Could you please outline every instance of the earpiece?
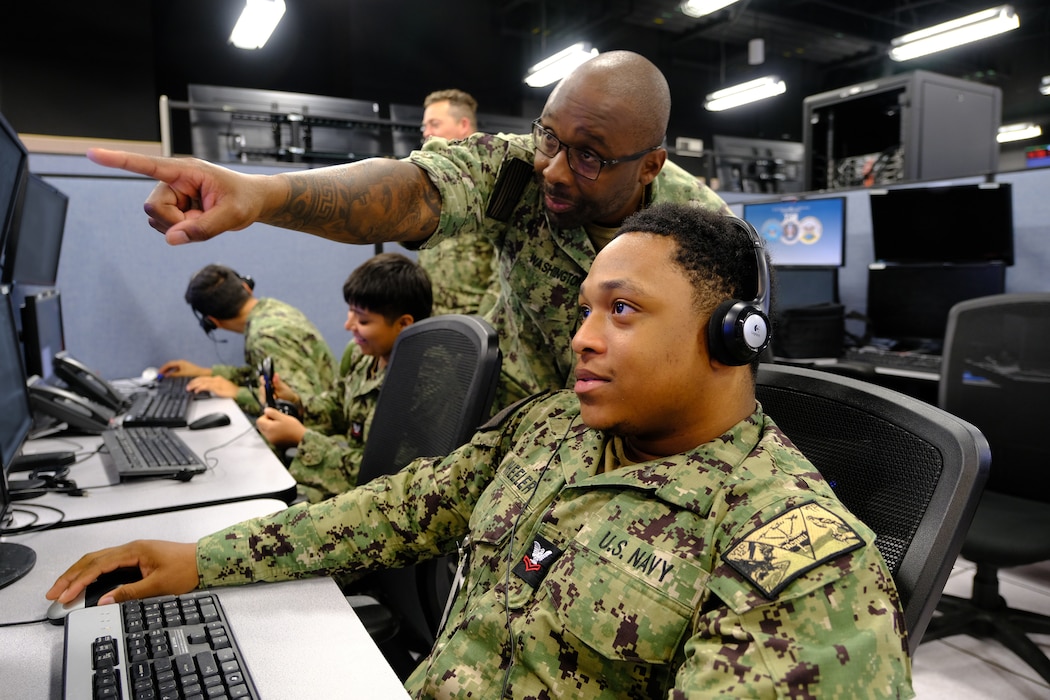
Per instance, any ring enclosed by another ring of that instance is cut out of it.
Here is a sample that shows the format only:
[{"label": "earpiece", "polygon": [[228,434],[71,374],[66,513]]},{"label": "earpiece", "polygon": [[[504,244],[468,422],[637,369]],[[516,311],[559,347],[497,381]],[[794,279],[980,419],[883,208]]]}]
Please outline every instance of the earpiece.
[{"label": "earpiece", "polygon": [[747,222],[736,217],[728,217],[734,225],[744,230],[752,241],[756,258],[756,295],[752,301],[728,300],[719,305],[714,312],[708,326],[708,344],[711,357],[724,364],[734,366],[750,364],[765,350],[771,339],[771,330],[768,316],[770,307],[770,277],[764,246],[756,230]]}]

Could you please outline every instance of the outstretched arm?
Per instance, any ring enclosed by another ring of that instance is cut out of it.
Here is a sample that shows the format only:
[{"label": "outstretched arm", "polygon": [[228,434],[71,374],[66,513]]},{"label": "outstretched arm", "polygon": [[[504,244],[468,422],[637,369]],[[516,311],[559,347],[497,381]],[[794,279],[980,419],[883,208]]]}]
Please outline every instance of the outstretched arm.
[{"label": "outstretched arm", "polygon": [[365,244],[389,241],[420,241],[431,235],[439,224],[441,205],[439,193],[421,169],[407,162],[390,159],[375,159],[299,172],[270,175],[249,175],[194,158],[165,158],[96,148],[88,150],[88,158],[101,165],[131,171],[160,181],[144,205],[151,226],[163,233],[170,245],[207,240],[227,230],[239,230],[257,222],[304,232],[341,242]]}]

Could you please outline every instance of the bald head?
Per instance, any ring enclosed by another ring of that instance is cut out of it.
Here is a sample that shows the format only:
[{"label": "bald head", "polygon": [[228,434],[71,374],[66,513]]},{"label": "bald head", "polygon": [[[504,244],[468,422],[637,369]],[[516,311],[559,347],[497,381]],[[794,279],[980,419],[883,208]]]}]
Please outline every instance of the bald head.
[{"label": "bald head", "polygon": [[642,143],[659,144],[665,138],[670,112],[670,92],[665,78],[659,69],[647,59],[636,53],[628,51],[613,51],[600,54],[584,63],[558,84],[547,102],[555,101],[559,94],[563,97],[584,88],[605,95],[627,119],[633,133]]}]

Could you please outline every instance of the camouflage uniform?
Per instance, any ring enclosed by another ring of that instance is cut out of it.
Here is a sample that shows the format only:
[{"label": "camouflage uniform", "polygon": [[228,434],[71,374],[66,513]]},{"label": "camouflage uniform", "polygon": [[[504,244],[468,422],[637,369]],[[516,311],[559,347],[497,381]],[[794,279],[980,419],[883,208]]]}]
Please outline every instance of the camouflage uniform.
[{"label": "camouflage uniform", "polygon": [[442,460],[418,460],[393,477],[380,479],[312,507],[300,506],[228,528],[197,543],[201,587],[403,565],[447,551],[469,532],[464,583],[433,649],[407,681],[415,697],[498,698],[511,660],[507,698],[816,697],[913,698],[902,610],[892,578],[874,544],[874,534],[846,510],[814,469],[760,409],[719,438],[683,454],[615,469],[618,441],[582,425],[573,393],[559,392],[490,422],[466,445]]},{"label": "camouflage uniform", "polygon": [[356,484],[366,437],[369,431],[379,393],[386,371],[378,367],[378,358],[363,354],[356,343],[350,342],[341,362],[342,380],[337,389],[331,389],[304,401],[304,423],[308,428],[289,467],[289,471],[299,484],[299,493],[314,503],[349,489]]},{"label": "camouflage uniform", "polygon": [[418,251],[418,262],[427,272],[432,282],[433,298],[432,315],[453,314],[484,315],[495,305],[499,290],[498,270],[492,243],[484,236],[473,234],[464,234]]},{"label": "camouflage uniform", "polygon": [[[424,250],[454,236],[477,233],[491,238],[496,251],[502,290],[494,308],[484,316],[498,332],[503,356],[502,379],[494,404],[499,408],[539,391],[566,387],[575,362],[570,342],[577,325],[578,289],[597,251],[582,227],[562,231],[548,223],[541,190],[534,178],[529,181],[505,224],[485,215],[501,165],[505,159],[521,159],[531,167],[534,151],[531,135],[477,134],[453,143],[434,138],[407,159],[423,169],[442,195],[442,212],[437,232],[423,244]],[[664,201],[695,201],[704,206],[730,211],[716,194],[679,167],[669,161],[646,191],[646,205]]]},{"label": "camouflage uniform", "polygon": [[226,378],[239,385],[236,401],[243,410],[253,416],[262,413],[258,395],[258,368],[264,358],[270,356],[273,360],[275,371],[281,379],[301,396],[310,396],[330,388],[336,381],[336,361],[327,343],[320,332],[302,312],[287,304],[271,298],[260,298],[249,313],[244,334],[245,366],[216,365],[211,368],[214,375]]}]

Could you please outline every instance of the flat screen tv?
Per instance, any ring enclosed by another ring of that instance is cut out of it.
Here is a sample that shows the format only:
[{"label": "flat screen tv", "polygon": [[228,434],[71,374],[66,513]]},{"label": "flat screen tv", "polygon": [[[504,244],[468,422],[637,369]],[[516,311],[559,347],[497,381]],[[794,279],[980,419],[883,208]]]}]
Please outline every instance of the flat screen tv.
[{"label": "flat screen tv", "polygon": [[1,280],[5,285],[14,282],[22,284],[48,287],[55,286],[68,206],[68,197],[38,175],[30,173],[25,186],[25,193],[19,220],[9,235]]},{"label": "flat screen tv", "polygon": [[764,241],[774,265],[778,267],[840,267],[844,265],[846,197],[830,197],[826,198],[768,202],[745,202],[742,208],[743,218],[754,226]]},{"label": "flat screen tv", "polygon": [[874,260],[887,263],[973,263],[998,262],[1011,266],[1014,261],[1012,188],[1009,183],[982,183],[982,184],[890,189],[870,192]]}]

